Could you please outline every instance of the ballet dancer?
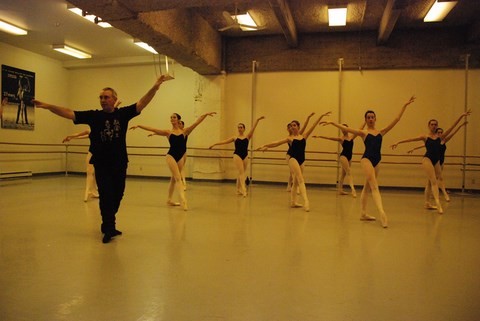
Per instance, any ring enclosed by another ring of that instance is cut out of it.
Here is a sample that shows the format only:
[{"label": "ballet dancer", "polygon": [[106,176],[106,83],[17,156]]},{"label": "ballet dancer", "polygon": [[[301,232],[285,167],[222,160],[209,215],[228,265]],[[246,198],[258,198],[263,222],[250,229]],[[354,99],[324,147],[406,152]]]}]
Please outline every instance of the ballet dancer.
[{"label": "ballet dancer", "polygon": [[128,161],[128,157],[126,145],[126,135],[129,121],[140,114],[143,109],[149,104],[167,77],[161,75],[152,86],[135,104],[120,108],[115,108],[115,104],[118,99],[116,91],[108,86],[100,91],[99,99],[102,110],[92,110],[76,111],[63,107],[50,104],[34,99],[32,100],[36,108],[43,108],[61,117],[72,120],[76,124],[86,124],[90,126],[90,139],[92,154],[91,162],[95,168],[95,175],[99,193],[99,203],[102,220],[101,231],[104,235],[102,241],[104,243],[109,243],[113,237],[123,234],[116,227],[116,215],[124,194]]},{"label": "ballet dancer", "polygon": [[400,120],[408,105],[412,104],[417,99],[413,95],[403,106],[398,116],[388,125],[380,130],[376,129],[376,115],[374,111],[368,110],[364,115],[366,129],[355,129],[332,122],[327,122],[325,125],[331,124],[340,129],[361,137],[364,141],[365,147],[365,151],[360,162],[366,177],[366,180],[361,193],[361,204],[362,204],[360,220],[365,221],[373,221],[377,219],[373,216],[371,216],[366,213],[368,193],[371,191],[373,199],[380,214],[381,222],[382,227],[387,228],[388,224],[387,216],[384,210],[381,196],[377,180],[379,168],[379,164],[381,160],[381,153],[382,139]]},{"label": "ballet dancer", "polygon": [[[339,157],[339,162],[342,169],[340,178],[338,184],[338,195],[348,195],[348,193],[343,190],[343,185],[345,177],[347,177],[351,191],[351,195],[355,198],[357,197],[351,173],[351,161],[353,154],[354,139],[357,138],[355,134],[351,135],[348,131],[342,130],[342,137],[331,137],[319,135],[312,136],[312,138],[318,138],[330,140],[338,142],[342,146],[342,150]],[[348,125],[344,123],[343,126],[348,127]]]},{"label": "ballet dancer", "polygon": [[[86,162],[86,183],[84,197],[84,202],[88,201],[89,197],[97,198],[99,197],[98,190],[95,179],[95,173],[94,166],[90,162],[92,155],[91,148],[89,145],[89,149],[87,153]],[[86,130],[81,132],[66,136],[62,142],[65,143],[70,141],[73,139],[84,139],[89,138],[90,130]]]},{"label": "ballet dancer", "polygon": [[[202,115],[190,126],[183,129],[180,128],[181,115],[174,113],[170,116],[170,121],[172,125],[172,129],[170,130],[157,129],[152,127],[141,125],[131,126],[131,130],[138,128],[151,132],[150,136],[158,135],[167,137],[170,144],[170,148],[167,153],[166,157],[166,161],[172,175],[170,181],[168,193],[167,205],[173,206],[177,206],[181,205],[184,210],[188,211],[187,201],[185,195],[184,186],[181,179],[181,172],[183,168],[185,159],[184,156],[186,152],[186,137],[208,116],[213,116],[217,112],[210,112]],[[181,204],[173,201],[172,199],[175,188],[177,189],[181,200]]]},{"label": "ballet dancer", "polygon": [[[446,148],[446,144],[462,127],[467,125],[469,121],[466,121],[459,126],[455,128],[455,130],[446,137],[443,138],[441,142],[439,163],[440,161],[440,172],[436,174],[439,187],[443,194],[446,201],[450,203],[450,198],[446,189],[444,180],[443,176],[444,164]],[[410,150],[406,153],[410,154],[419,149],[425,148],[425,145],[421,145]],[[440,138],[444,132],[442,128],[436,128],[436,133]],[[428,189],[428,182],[426,187]]]},{"label": "ballet dancer", "polygon": [[241,123],[237,124],[238,133],[237,135],[216,143],[208,147],[212,149],[214,146],[228,144],[234,142],[235,150],[233,156],[233,160],[238,172],[236,182],[237,194],[242,195],[245,197],[247,196],[246,183],[246,173],[248,162],[247,164],[248,148],[249,142],[253,136],[253,134],[260,120],[264,119],[266,117],[262,116],[257,119],[249,132],[245,136],[245,124]]},{"label": "ballet dancer", "polygon": [[[300,123],[297,122],[299,127],[300,127],[299,132],[300,135],[302,135],[308,125],[309,121],[310,121],[311,117],[313,117],[315,113],[313,112],[309,115],[308,115],[305,121],[303,126],[300,126]],[[289,171],[289,177],[286,191],[290,193],[293,185],[293,175],[292,171]],[[290,142],[288,142],[289,149],[288,149],[286,154],[286,158],[287,166],[289,161],[290,155],[289,156],[290,147]],[[288,123],[287,126],[287,131],[290,137],[292,135],[291,124],[292,123]],[[301,194],[300,193],[298,186],[297,187],[297,191],[296,189],[297,194]]]},{"label": "ballet dancer", "polygon": [[310,211],[310,207],[303,173],[305,157],[305,153],[306,141],[314,129],[322,119],[322,118],[331,114],[331,112],[327,112],[320,116],[314,123],[311,128],[307,130],[302,134],[299,133],[300,129],[300,125],[298,121],[295,120],[291,122],[291,126],[292,134],[287,137],[287,138],[264,145],[257,149],[258,150],[264,151],[270,148],[279,146],[286,143],[290,143],[289,154],[290,158],[288,160],[290,170],[293,174],[293,184],[290,195],[291,195],[290,203],[291,207],[302,207],[302,205],[297,203],[297,195],[296,191],[298,186],[304,202],[303,207],[306,212]]},{"label": "ballet dancer", "polygon": [[[439,198],[439,191],[437,179],[437,175],[441,172],[440,164],[441,150],[441,143],[444,138],[448,136],[461,120],[464,117],[470,116],[471,110],[461,114],[451,127],[440,136],[436,134],[436,130],[438,127],[438,121],[432,118],[428,123],[429,133],[427,134],[399,141],[391,145],[391,149],[396,149],[399,144],[416,141],[424,141],[426,152],[422,160],[422,166],[424,169],[428,179],[427,187],[425,190],[425,201],[424,206],[428,209],[436,209],[440,215],[444,213]],[[436,206],[431,205],[429,201],[430,193],[432,193],[436,204]]]}]

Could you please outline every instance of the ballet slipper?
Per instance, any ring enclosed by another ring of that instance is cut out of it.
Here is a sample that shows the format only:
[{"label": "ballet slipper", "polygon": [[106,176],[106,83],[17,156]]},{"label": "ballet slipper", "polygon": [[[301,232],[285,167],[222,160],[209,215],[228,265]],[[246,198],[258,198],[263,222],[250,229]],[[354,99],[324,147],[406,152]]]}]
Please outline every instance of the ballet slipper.
[{"label": "ballet slipper", "polygon": [[172,206],[180,206],[180,203],[178,202],[174,202],[170,200],[168,200],[167,203],[167,205]]},{"label": "ballet slipper", "polygon": [[438,206],[437,210],[439,214],[443,214],[443,208],[440,206]]},{"label": "ballet slipper", "polygon": [[374,221],[377,219],[373,216],[367,215],[368,214],[363,214],[362,216],[361,214],[360,220],[363,221]]},{"label": "ballet slipper", "polygon": [[293,208],[296,208],[303,207],[303,205],[299,203],[293,202],[292,202],[290,206]]},{"label": "ballet slipper", "polygon": [[450,198],[448,194],[445,194],[444,197],[446,202],[450,202]]},{"label": "ballet slipper", "polygon": [[303,205],[305,211],[308,212],[310,211],[309,201],[305,201],[304,207]]},{"label": "ballet slipper", "polygon": [[353,198],[356,198],[357,196],[356,191],[354,190],[352,190],[351,194]]},{"label": "ballet slipper", "polygon": [[187,211],[188,210],[187,201],[185,200],[183,201],[182,202],[182,207],[184,211]]},{"label": "ballet slipper", "polygon": [[348,193],[342,190],[339,190],[338,193],[338,195],[348,195]]}]

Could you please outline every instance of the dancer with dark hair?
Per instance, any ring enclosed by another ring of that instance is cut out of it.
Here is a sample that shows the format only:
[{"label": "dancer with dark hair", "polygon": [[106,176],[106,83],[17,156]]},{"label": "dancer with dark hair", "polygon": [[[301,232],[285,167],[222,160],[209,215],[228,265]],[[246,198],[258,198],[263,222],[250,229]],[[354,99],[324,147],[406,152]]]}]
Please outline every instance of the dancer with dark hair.
[{"label": "dancer with dark hair", "polygon": [[[422,160],[422,166],[424,169],[429,182],[425,191],[425,208],[430,209],[436,209],[440,215],[444,213],[439,198],[439,191],[437,179],[438,174],[441,173],[440,160],[441,156],[442,142],[444,138],[449,136],[453,129],[456,127],[463,117],[469,116],[471,112],[470,110],[461,114],[451,127],[444,132],[441,136],[436,135],[436,131],[438,127],[438,121],[432,118],[428,123],[429,133],[425,135],[421,135],[413,138],[405,139],[391,145],[391,149],[395,149],[399,144],[416,141],[424,141],[426,152]],[[431,205],[429,202],[430,193],[432,193],[436,204],[435,206]]]},{"label": "dancer with dark hair", "polygon": [[[443,176],[444,164],[446,148],[446,144],[462,127],[467,125],[469,121],[465,121],[465,122],[455,128],[455,130],[446,137],[443,138],[441,142],[439,164],[440,162],[440,172],[436,172],[439,188],[442,192],[446,201],[449,202],[450,198],[446,189],[444,180]],[[421,145],[410,150],[406,152],[410,154],[416,150],[425,148],[425,145]],[[438,127],[436,131],[437,136],[442,137],[444,132],[442,128]],[[428,181],[426,188],[428,188]]]},{"label": "dancer with dark hair", "polygon": [[377,180],[379,168],[379,164],[381,160],[381,153],[382,139],[400,120],[408,105],[415,101],[415,96],[412,96],[403,106],[398,116],[388,125],[380,130],[376,129],[376,115],[374,111],[368,110],[364,116],[367,129],[355,129],[332,122],[326,122],[326,125],[330,124],[336,127],[363,138],[365,146],[365,151],[360,162],[365,174],[366,180],[361,195],[361,200],[362,206],[360,219],[364,221],[374,221],[376,218],[367,214],[366,211],[368,194],[370,190],[377,208],[380,213],[381,223],[384,228],[388,228],[388,221],[387,216],[384,210],[381,196]]},{"label": "dancer with dark hair", "polygon": [[[131,126],[131,130],[138,128],[152,132],[148,136],[158,135],[167,137],[170,144],[170,148],[166,156],[166,161],[172,175],[170,181],[168,193],[167,205],[173,206],[177,206],[181,205],[184,210],[188,210],[187,201],[185,195],[185,189],[181,179],[181,172],[183,168],[185,159],[184,156],[186,153],[186,139],[195,128],[208,116],[213,116],[217,112],[210,112],[202,115],[190,126],[182,129],[180,124],[181,116],[174,112],[170,117],[170,121],[172,125],[172,129],[170,130],[157,129],[152,127],[141,125]],[[175,188],[180,195],[181,203],[174,202],[172,199]]]},{"label": "dancer with dark hair", "polygon": [[[314,138],[318,138],[330,140],[338,142],[342,145],[342,150],[339,157],[339,162],[342,169],[340,178],[337,187],[339,195],[347,195],[348,193],[343,190],[343,185],[345,177],[347,177],[349,185],[351,189],[351,195],[355,198],[357,197],[351,173],[351,161],[353,154],[354,139],[356,138],[356,134],[350,135],[347,130],[342,130],[342,137],[332,137],[317,135],[311,137]],[[348,127],[344,122],[343,126]]]},{"label": "dancer with dark hair", "polygon": [[126,145],[126,133],[128,129],[128,122],[133,118],[139,115],[144,108],[149,104],[165,80],[165,76],[160,76],[146,94],[135,103],[126,107],[116,108],[115,104],[118,99],[116,91],[109,87],[103,88],[100,93],[99,98],[102,110],[74,111],[70,109],[42,102],[36,99],[32,100],[36,107],[46,109],[55,114],[64,118],[71,119],[76,124],[86,124],[90,126],[90,138],[92,157],[90,161],[95,167],[95,175],[99,193],[99,203],[102,219],[101,230],[104,234],[102,242],[107,244],[114,237],[123,233],[116,229],[116,216],[124,193],[128,160]]},{"label": "dancer with dark hair", "polygon": [[248,162],[247,163],[248,149],[248,145],[259,122],[266,117],[262,116],[257,119],[249,132],[245,136],[245,124],[241,123],[237,124],[238,133],[237,135],[216,143],[208,147],[212,149],[214,146],[228,144],[233,142],[235,147],[233,156],[233,160],[238,172],[236,182],[237,194],[241,195],[245,198],[247,194],[246,185],[246,174]]},{"label": "dancer with dark hair", "polygon": [[289,151],[288,153],[290,157],[288,160],[289,167],[293,175],[293,185],[291,190],[290,207],[302,207],[302,205],[297,203],[297,195],[296,191],[298,186],[304,201],[303,207],[306,212],[310,211],[310,206],[307,194],[305,182],[303,174],[305,155],[306,141],[315,128],[322,119],[322,118],[331,114],[331,112],[327,112],[319,117],[314,123],[311,128],[307,130],[302,134],[300,134],[300,123],[294,119],[291,123],[291,127],[292,133],[287,138],[264,145],[256,150],[264,151],[270,148],[279,146],[286,143],[290,145]]}]

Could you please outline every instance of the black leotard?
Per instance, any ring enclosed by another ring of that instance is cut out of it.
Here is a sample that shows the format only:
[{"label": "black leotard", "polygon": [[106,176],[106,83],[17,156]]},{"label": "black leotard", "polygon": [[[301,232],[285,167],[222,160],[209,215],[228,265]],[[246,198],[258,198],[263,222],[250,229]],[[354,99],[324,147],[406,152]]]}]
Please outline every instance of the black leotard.
[{"label": "black leotard", "polygon": [[445,143],[441,144],[440,145],[440,155],[439,162],[440,160],[440,165],[443,165],[444,164],[445,154],[447,148]]},{"label": "black leotard", "polygon": [[376,135],[375,136],[369,133],[365,138],[364,141],[365,147],[365,151],[362,157],[362,158],[366,158],[369,159],[373,166],[374,167],[376,167],[381,160],[381,154],[382,136],[380,133]]},{"label": "black leotard", "polygon": [[344,140],[342,144],[342,151],[340,155],[342,156],[342,155],[346,157],[349,162],[352,158],[353,152],[353,139],[351,140]]},{"label": "black leotard", "polygon": [[435,165],[440,159],[441,139],[442,138],[438,137],[435,139],[433,139],[429,137],[428,136],[426,142],[425,140],[426,154],[423,156],[429,158],[431,161],[432,165]]},{"label": "black leotard", "polygon": [[238,155],[243,161],[247,156],[248,154],[248,149],[249,139],[247,138],[242,139],[238,138],[236,138],[234,142],[235,148],[234,154]]},{"label": "black leotard", "polygon": [[177,162],[181,159],[186,152],[186,138],[184,134],[177,135],[171,134],[170,134],[169,138],[170,148],[167,154],[171,155],[175,160]]},{"label": "black leotard", "polygon": [[293,139],[289,150],[288,153],[291,157],[296,159],[299,165],[303,164],[305,160],[305,152],[306,142],[305,138],[301,138],[303,139]]}]

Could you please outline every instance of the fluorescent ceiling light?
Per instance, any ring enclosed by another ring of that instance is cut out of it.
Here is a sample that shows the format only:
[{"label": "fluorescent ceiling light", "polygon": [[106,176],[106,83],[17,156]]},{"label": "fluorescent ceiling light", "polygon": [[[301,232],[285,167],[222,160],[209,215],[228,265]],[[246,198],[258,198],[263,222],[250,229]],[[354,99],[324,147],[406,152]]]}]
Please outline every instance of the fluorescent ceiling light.
[{"label": "fluorescent ceiling light", "polygon": [[139,40],[134,40],[134,43],[138,46],[154,54],[158,54],[158,52],[152,47],[146,43]]},{"label": "fluorescent ceiling light", "polygon": [[0,30],[4,31],[11,34],[18,35],[26,35],[27,33],[27,31],[4,21],[0,20]]},{"label": "fluorescent ceiling light", "polygon": [[329,26],[345,26],[346,24],[347,12],[347,8],[345,7],[343,8],[328,8],[328,12]]},{"label": "fluorescent ceiling light", "polygon": [[94,15],[88,14],[81,9],[79,8],[73,7],[69,7],[68,10],[92,22],[104,28],[109,28],[113,27],[108,23],[103,21],[102,20],[101,18]]},{"label": "fluorescent ceiling light", "polygon": [[68,55],[75,57],[79,59],[85,59],[93,57],[89,54],[73,48],[63,44],[61,45],[52,45],[52,48],[55,50]]},{"label": "fluorescent ceiling light", "polygon": [[457,3],[457,1],[440,1],[436,0],[425,17],[423,22],[438,22],[443,20],[446,16],[453,8]]},{"label": "fluorescent ceiling light", "polygon": [[[232,15],[232,19],[236,20],[240,24],[241,24],[240,28],[244,31],[249,31],[258,30],[256,29],[257,25],[256,22],[255,22],[248,12],[247,12],[244,14]],[[245,26],[249,26],[253,27],[251,28],[245,27]],[[244,26],[241,25],[246,25]]]}]

